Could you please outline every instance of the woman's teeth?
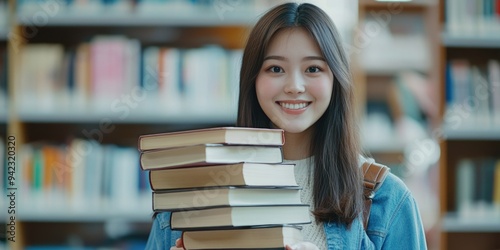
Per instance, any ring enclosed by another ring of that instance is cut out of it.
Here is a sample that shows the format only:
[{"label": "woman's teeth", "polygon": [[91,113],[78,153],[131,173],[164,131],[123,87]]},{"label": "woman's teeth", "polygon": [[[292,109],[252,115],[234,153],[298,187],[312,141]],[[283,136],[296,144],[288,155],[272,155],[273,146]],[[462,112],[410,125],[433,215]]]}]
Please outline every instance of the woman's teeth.
[{"label": "woman's teeth", "polygon": [[308,103],[302,103],[294,104],[281,102],[279,103],[283,108],[295,110],[298,109],[300,109],[304,108],[310,104]]}]

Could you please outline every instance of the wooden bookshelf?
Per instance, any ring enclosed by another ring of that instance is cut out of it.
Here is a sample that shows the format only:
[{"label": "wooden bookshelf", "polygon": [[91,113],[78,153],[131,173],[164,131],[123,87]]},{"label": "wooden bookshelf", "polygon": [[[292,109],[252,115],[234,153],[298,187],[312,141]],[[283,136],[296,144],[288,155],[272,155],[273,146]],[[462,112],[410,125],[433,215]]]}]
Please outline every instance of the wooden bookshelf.
[{"label": "wooden bookshelf", "polygon": [[[438,69],[439,63],[436,59],[440,39],[438,2],[432,0],[390,1],[359,0],[359,22],[371,21],[364,26],[358,27],[357,32],[370,40],[360,44],[366,45],[367,55],[363,55],[363,47],[357,55],[361,78],[357,87],[363,90],[366,109],[369,109],[368,105],[386,103],[393,131],[391,135],[370,144],[365,148],[377,161],[392,167],[391,171],[403,179],[410,180],[412,171],[407,158],[411,148],[411,140],[404,141],[401,135],[397,134],[398,125],[403,123],[396,124],[409,116],[408,110],[401,91],[401,76],[408,72],[419,74],[429,87],[429,91],[434,92],[439,89],[440,70]],[[435,249],[439,248],[438,229],[438,222],[429,219],[425,229],[428,249]],[[431,131],[440,125],[436,110],[434,115],[425,114],[425,121],[420,124],[427,131]],[[429,176],[438,169],[437,164],[428,167],[426,172]],[[434,214],[421,214],[427,218],[434,218],[438,216],[437,210]],[[437,105],[441,98],[436,94],[431,101]],[[437,188],[431,192],[423,195],[438,196]],[[428,204],[423,200],[419,206],[428,210]],[[372,50],[377,51],[379,56],[369,51],[376,44],[380,45]],[[376,111],[379,106],[371,109]],[[364,57],[369,60],[363,62]],[[431,181],[434,186],[439,185]],[[430,134],[425,136],[431,138]]]},{"label": "wooden bookshelf", "polygon": [[475,48],[479,49],[483,48],[488,49],[488,48],[493,49],[500,49],[500,35],[496,35],[492,34],[484,37],[470,36],[461,36],[451,35],[445,32],[441,34],[442,40],[442,44],[449,48]]},{"label": "wooden bookshelf", "polygon": [[[208,124],[230,124],[234,123],[236,116],[235,111],[230,109],[226,106],[219,109],[215,112],[203,112],[199,111],[183,112],[169,112],[153,111],[148,109],[144,110],[137,110],[122,118],[119,114],[111,112],[97,112],[85,110],[66,110],[46,112],[39,112],[27,110],[19,111],[19,118],[22,122],[29,123],[97,123],[103,120],[109,121],[115,124],[168,124]],[[1,120],[1,112],[0,115]]]},{"label": "wooden bookshelf", "polygon": [[[8,0],[10,17],[9,37],[0,30],[0,47],[3,41],[9,52],[8,111],[0,113],[0,122],[5,121],[6,134],[16,136],[17,154],[21,157],[30,154],[22,150],[32,150],[37,153],[47,147],[70,150],[75,138],[88,143],[92,139],[99,141],[100,145],[129,149],[136,147],[138,135],[219,126],[230,126],[235,124],[237,103],[235,98],[220,98],[225,101],[216,105],[217,98],[213,98],[207,105],[192,103],[193,99],[180,100],[186,109],[169,108],[166,104],[157,104],[158,99],[146,98],[140,103],[129,103],[119,96],[114,98],[123,100],[129,107],[120,111],[114,110],[110,102],[98,105],[90,97],[83,106],[74,102],[71,95],[63,96],[67,102],[59,102],[48,98],[51,103],[48,107],[35,94],[31,100],[22,87],[25,75],[23,70],[30,58],[23,60],[24,53],[33,45],[55,44],[63,48],[65,54],[85,43],[92,43],[94,37],[111,36],[120,36],[140,43],[142,52],[151,47],[180,49],[187,53],[191,50],[217,47],[229,52],[240,50],[244,47],[249,29],[258,19],[262,12],[278,2],[256,1],[221,1],[211,5],[208,1],[196,1],[196,4],[206,5],[200,8],[191,1],[185,1],[185,6],[179,9],[163,6],[173,2],[178,5],[180,1],[161,1],[160,5],[143,9],[139,6],[116,10],[107,6],[98,9],[82,10],[60,5],[43,8],[44,1],[22,1]],[[119,243],[120,238],[109,233],[121,228],[119,223],[125,223],[123,230],[131,226],[137,235],[129,235],[145,242],[151,228],[152,216],[150,197],[140,201],[148,207],[135,208],[131,205],[126,208],[100,206],[95,203],[86,204],[85,210],[72,207],[65,203],[57,208],[44,206],[35,208],[36,202],[20,201],[31,194],[23,189],[23,197],[18,197],[19,209],[16,214],[16,243],[8,244],[9,249],[24,249],[28,246],[58,246],[70,244],[82,246],[100,247],[104,243],[115,240]],[[53,194],[42,188],[40,196],[33,195],[39,201]],[[228,94],[235,95],[237,90],[227,88]],[[62,197],[57,195],[57,199],[47,199],[44,203],[50,203]],[[18,188],[25,184],[30,182],[19,180]],[[36,61],[41,66],[51,60]],[[130,3],[130,1],[112,1],[116,3]],[[90,137],[82,132],[92,132]],[[34,86],[40,81],[32,80]],[[216,4],[231,4],[222,7]],[[137,81],[130,83],[142,86]],[[227,64],[237,64],[228,60]],[[27,7],[21,4],[32,3]],[[118,226],[109,226],[118,222]],[[2,221],[9,218],[0,217]],[[197,72],[199,76],[205,73]]]},{"label": "wooden bookshelf", "polygon": [[[146,101],[131,103],[126,113],[113,110],[108,102],[101,106],[93,104],[90,98],[88,104],[74,106],[71,98],[65,98],[71,102],[40,109],[38,103],[30,101],[30,106],[18,98],[22,90],[19,84],[22,80],[22,54],[30,45],[45,44],[60,44],[67,51],[98,36],[111,36],[118,35],[141,42],[141,54],[146,47],[165,47],[189,50],[209,45],[216,45],[228,51],[242,49],[249,27],[254,24],[262,10],[245,8],[244,3],[233,11],[218,13],[213,5],[200,9],[195,6],[176,12],[157,12],[149,15],[139,11],[121,12],[106,10],[99,12],[75,12],[58,5],[58,13],[48,13],[46,9],[21,10],[19,1],[9,0],[10,12],[10,34],[8,38],[6,31],[0,30],[0,46],[8,47],[9,54],[8,61],[9,70],[8,89],[8,110],[0,109],[0,125],[6,132],[0,136],[12,135],[16,137],[17,153],[19,157],[34,144],[45,146],[70,147],[67,139],[76,138],[86,139],[82,131],[93,132],[89,139],[97,139],[103,146],[108,145],[119,148],[133,148],[137,146],[137,137],[142,134],[155,133],[218,126],[227,126],[234,125],[236,118],[236,107],[233,99],[225,99],[224,105],[201,106],[185,104],[188,109],[179,110],[169,109],[146,98]],[[29,201],[24,200],[30,193],[25,192],[17,197],[17,203],[20,207],[16,212],[16,243],[7,242],[9,249],[23,249],[28,246],[59,246],[69,244],[68,240],[76,240],[76,244],[87,246],[98,247],[118,236],[109,235],[118,229],[110,230],[110,225],[118,222],[127,224],[123,228],[132,228],[130,237],[136,237],[144,243],[147,239],[152,221],[151,198],[150,194],[144,199],[129,202],[139,202],[141,206],[129,206],[118,207],[114,204],[103,206],[93,203],[85,204],[85,209],[72,207],[63,201],[56,208],[48,206],[31,206]],[[18,189],[22,190],[22,173],[19,173]],[[42,197],[53,194],[42,188]],[[1,221],[8,221],[8,217],[0,217]],[[42,6],[43,2],[34,5]]]},{"label": "wooden bookshelf", "polygon": [[[392,118],[397,118],[402,115],[399,93],[393,94],[393,88],[396,76],[401,73],[407,71],[419,72],[427,77],[430,82],[435,82],[439,77],[439,71],[434,67],[435,61],[432,57],[438,49],[436,42],[439,38],[437,25],[438,19],[436,1],[403,1],[399,2],[391,1],[359,0],[359,22],[362,23],[366,20],[376,20],[370,27],[358,27],[356,38],[370,39],[359,45],[360,51],[357,56],[356,66],[360,68],[358,86],[364,94],[364,101],[372,99],[377,100],[385,99],[389,104]],[[370,64],[362,61],[366,58],[362,55],[365,49],[369,50],[371,45],[380,40],[387,41],[378,43],[387,50],[395,49],[390,42],[396,42],[397,37],[399,45],[407,44],[398,48],[407,52],[399,53],[394,57],[383,55],[371,56]],[[413,56],[406,54],[415,49],[412,45],[426,46],[422,53],[427,55],[425,59],[409,61]],[[409,28],[407,25],[397,23],[406,19],[421,22],[421,30],[417,28]],[[409,45],[403,40],[408,38],[409,42],[421,37],[421,43]],[[437,123],[437,117],[429,117],[429,126],[434,127]],[[387,26],[393,37],[388,37],[382,29]],[[402,150],[405,145],[399,145]],[[420,37],[411,37],[416,34]],[[371,32],[367,31],[371,27]],[[362,47],[366,44],[366,48]]]},{"label": "wooden bookshelf", "polygon": [[[248,26],[253,24],[257,21],[256,16],[264,10],[246,11],[239,11],[227,12],[221,17],[214,11],[200,9],[202,10],[188,10],[181,12],[172,11],[159,14],[121,13],[105,15],[98,13],[79,14],[60,12],[42,23],[39,23],[29,18],[33,15],[29,13],[19,13],[17,16],[18,24],[23,25],[66,26],[73,27],[90,26],[95,27],[104,26],[123,27],[150,26],[169,27],[210,27],[233,26]],[[195,16],[198,18],[193,18]]]},{"label": "wooden bookshelf", "polygon": [[[500,159],[500,124],[495,123],[493,119],[496,113],[491,109],[486,117],[476,114],[482,111],[475,109],[464,112],[465,116],[453,121],[453,117],[447,112],[454,112],[450,107],[464,102],[455,101],[455,93],[449,90],[451,84],[454,91],[457,75],[452,72],[456,70],[450,62],[458,60],[465,60],[470,67],[485,67],[490,60],[500,60],[500,41],[496,32],[481,32],[479,24],[484,21],[479,14],[476,27],[471,27],[478,32],[472,35],[470,30],[459,30],[449,31],[453,27],[462,27],[453,24],[450,16],[455,15],[458,21],[466,20],[468,17],[450,9],[450,3],[456,5],[465,4],[465,1],[457,1],[439,0],[439,7],[440,22],[442,27],[439,52],[439,68],[441,72],[440,85],[441,100],[440,104],[441,124],[440,142],[441,150],[440,167],[441,239],[440,249],[479,249],[495,249],[500,248],[500,219],[498,211],[484,210],[485,203],[480,207],[473,209],[465,214],[460,212],[461,207],[457,202],[457,185],[464,185],[468,183],[457,183],[457,173],[460,169],[459,163],[465,159],[476,161],[487,159]],[[493,122],[477,122],[478,118],[492,118]],[[490,25],[490,28],[500,28],[500,22]],[[481,171],[486,166],[476,165],[474,166]],[[484,1],[476,1],[483,6],[489,4]],[[473,79],[469,84],[475,84],[479,80]],[[467,117],[467,113],[473,119],[472,123]],[[474,99],[476,95],[470,94],[469,98]],[[452,97],[451,101],[447,95],[451,93]],[[484,78],[488,81],[489,77]]]}]

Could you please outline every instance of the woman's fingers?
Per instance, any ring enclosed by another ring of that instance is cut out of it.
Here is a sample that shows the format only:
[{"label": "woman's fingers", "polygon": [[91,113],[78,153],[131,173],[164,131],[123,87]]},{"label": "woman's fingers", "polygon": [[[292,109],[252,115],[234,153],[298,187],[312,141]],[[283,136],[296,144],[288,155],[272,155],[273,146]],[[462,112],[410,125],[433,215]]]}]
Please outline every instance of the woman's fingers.
[{"label": "woman's fingers", "polygon": [[183,243],[181,238],[180,238],[176,240],[175,244],[176,244],[175,246],[170,248],[170,250],[184,250]]},{"label": "woman's fingers", "polygon": [[176,247],[181,248],[183,248],[183,245],[182,238],[178,238],[180,239],[177,239],[175,243],[176,245]]}]

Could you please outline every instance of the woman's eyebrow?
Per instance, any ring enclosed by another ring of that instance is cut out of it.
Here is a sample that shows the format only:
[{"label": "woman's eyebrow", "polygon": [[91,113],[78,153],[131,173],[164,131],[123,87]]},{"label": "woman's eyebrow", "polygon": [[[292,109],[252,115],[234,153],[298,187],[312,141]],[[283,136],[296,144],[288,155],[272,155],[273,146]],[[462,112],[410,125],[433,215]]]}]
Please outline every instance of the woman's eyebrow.
[{"label": "woman's eyebrow", "polygon": [[276,60],[287,61],[287,59],[286,58],[282,56],[270,55],[271,56],[266,56],[264,59],[264,61],[273,59]]},{"label": "woman's eyebrow", "polygon": [[326,58],[324,58],[320,56],[306,56],[308,57],[304,57],[302,61],[315,60],[327,61],[324,59]]},{"label": "woman's eyebrow", "polygon": [[[288,59],[286,57],[274,55],[269,55],[271,56],[266,56],[263,61],[270,60],[275,59],[273,60],[288,61]],[[308,56],[306,57],[305,57],[301,60],[304,61],[317,60],[326,61],[325,58],[324,58],[320,56]]]}]

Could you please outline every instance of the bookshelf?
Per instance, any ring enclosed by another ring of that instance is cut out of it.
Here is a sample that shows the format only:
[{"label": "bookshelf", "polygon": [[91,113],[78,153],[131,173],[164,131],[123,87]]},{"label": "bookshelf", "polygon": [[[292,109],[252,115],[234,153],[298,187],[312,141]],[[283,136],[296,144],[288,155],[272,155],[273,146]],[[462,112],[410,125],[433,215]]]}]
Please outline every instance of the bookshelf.
[{"label": "bookshelf", "polygon": [[500,35],[491,35],[483,37],[465,36],[451,35],[446,32],[442,34],[442,44],[447,47],[452,48],[483,48],[488,49],[486,48],[496,49],[500,48]]},{"label": "bookshelf", "polygon": [[[495,249],[500,247],[499,239],[500,235],[500,211],[494,204],[500,202],[490,195],[497,192],[495,186],[500,181],[492,176],[497,173],[494,167],[500,157],[500,134],[498,118],[500,113],[498,106],[499,98],[495,83],[500,79],[496,76],[500,73],[497,63],[500,59],[500,38],[497,34],[500,29],[498,1],[475,1],[468,13],[463,13],[467,1],[458,1],[440,0],[439,4],[441,32],[439,59],[441,75],[440,85],[441,101],[440,107],[441,121],[441,128],[436,135],[440,140],[441,153],[440,164],[441,238],[440,249]],[[485,87],[485,94],[474,90]],[[465,187],[472,191],[467,191]]]},{"label": "bookshelf", "polygon": [[[135,163],[137,136],[144,134],[209,127],[233,125],[236,119],[237,88],[232,84],[237,83],[240,51],[244,45],[247,33],[262,12],[277,3],[262,0],[242,1],[141,1],[133,6],[131,1],[101,1],[65,2],[28,0],[24,1],[8,0],[10,17],[9,24],[9,37],[4,36],[4,45],[9,50],[8,115],[4,115],[6,134],[16,136],[19,171],[19,189],[16,231],[17,243],[9,245],[11,249],[23,249],[29,246],[117,247],[122,239],[134,238],[145,243],[152,223],[151,195],[142,196],[148,192],[142,177],[132,180],[140,183],[131,185],[107,180],[133,179],[132,175],[119,175],[125,172],[139,171],[139,167],[128,163]],[[80,78],[90,71],[93,75],[99,67],[91,68],[101,61],[100,67],[112,66],[130,74],[120,82],[127,87],[103,96],[95,88],[96,79]],[[85,183],[93,178],[100,180],[94,182],[106,192],[102,200],[96,201],[96,190],[89,199],[83,197],[91,186]],[[213,75],[199,69],[224,65],[225,71]],[[135,193],[126,198],[146,206],[136,207],[127,203],[122,188]],[[96,163],[102,168],[87,169],[104,154],[111,162]],[[161,62],[168,62],[171,70],[153,67]],[[209,88],[200,84],[206,81],[223,83]],[[125,60],[105,61],[126,52]],[[116,51],[94,62],[92,58],[110,51]],[[196,74],[181,72],[193,67]],[[123,228],[132,228],[128,235],[122,233]],[[151,88],[151,82],[166,83]],[[138,186],[139,191],[129,190],[128,186]],[[101,45],[100,53],[91,51]],[[180,78],[186,83],[181,89]],[[52,182],[44,180],[51,175]],[[184,75],[196,76],[183,79]],[[164,86],[177,86],[170,89]],[[2,37],[0,28],[0,47]],[[223,81],[216,76],[224,77]]]},{"label": "bookshelf", "polygon": [[[384,152],[388,148],[394,149],[399,147],[402,154],[405,143],[394,139],[403,136],[396,133],[396,126],[395,121],[407,114],[404,105],[398,85],[401,79],[400,75],[405,72],[414,72],[423,76],[421,80],[430,82],[438,76],[432,66],[431,56],[435,48],[433,41],[437,37],[435,25],[437,21],[437,14],[435,10],[435,1],[386,2],[371,0],[359,0],[359,21],[360,25],[355,36],[355,47],[360,49],[355,51],[362,76],[359,82],[365,82],[358,87],[364,93],[364,97],[367,101],[365,112],[370,113],[371,105],[385,103],[386,116],[391,124],[391,136],[385,136],[387,142],[378,140],[376,142],[385,145],[380,152]],[[424,123],[434,124],[435,117],[430,116]],[[388,147],[389,143],[394,145]]]},{"label": "bookshelf", "polygon": [[163,112],[153,111],[148,109],[135,111],[124,118],[118,114],[111,112],[94,112],[86,110],[65,110],[42,113],[29,110],[23,110],[18,113],[20,120],[27,123],[98,123],[104,119],[116,124],[197,124],[195,123],[204,124],[231,124],[236,120],[235,112],[225,107],[221,107],[217,113],[196,111],[180,113],[181,112]]},{"label": "bookshelf", "polygon": [[[22,58],[23,52],[32,45],[55,44],[62,50],[63,62],[67,51],[85,43],[92,43],[95,36],[112,36],[119,35],[126,38],[126,43],[139,40],[142,50],[169,47],[188,51],[208,45],[217,45],[226,50],[237,50],[242,47],[247,30],[257,19],[262,9],[267,9],[268,1],[219,1],[241,5],[220,7],[216,9],[212,6],[195,7],[177,6],[175,11],[165,5],[141,6],[85,6],[75,11],[74,6],[57,6],[57,13],[42,11],[39,5],[44,1],[21,1],[9,0],[12,16],[9,28],[12,32],[8,61],[9,67],[9,116],[4,115],[7,135],[15,135],[18,145],[18,155],[27,155],[23,151],[43,141],[48,143],[41,145],[62,148],[71,148],[69,143],[75,138],[86,139],[101,138],[96,133],[102,135],[101,143],[105,145],[131,148],[135,146],[136,139],[140,134],[229,125],[233,124],[236,116],[235,111],[227,108],[235,101],[227,98],[222,105],[210,106],[194,105],[188,101],[183,104],[194,109],[180,111],[166,106],[156,97],[142,105],[130,106],[125,116],[122,109],[118,112],[111,109],[112,104],[106,102],[95,105],[91,98],[82,104],[73,95],[63,94],[65,101],[62,105],[53,105],[50,100],[23,97],[23,78],[26,74]],[[149,232],[151,219],[150,210],[134,209],[109,211],[109,207],[98,206],[82,211],[68,209],[58,210],[50,207],[39,210],[32,209],[28,203],[19,203],[17,231],[18,242],[11,245],[13,249],[20,249],[32,245],[59,245],[64,244],[80,246],[88,244],[99,246],[111,233],[105,230],[110,221],[132,222],[143,240]],[[371,152],[381,152],[394,158],[401,156],[401,144],[388,142],[367,145]],[[403,10],[412,13],[422,13],[429,9],[428,2],[414,1],[410,3],[403,3]],[[392,75],[402,69],[388,67],[383,69],[367,70],[370,75]],[[388,5],[371,1],[361,1],[368,8],[381,11]],[[419,71],[427,71],[419,65],[408,67]],[[82,131],[93,132],[91,138],[86,138]],[[128,1],[110,1],[120,4]],[[47,61],[38,61],[39,66]],[[0,29],[0,47],[2,37]],[[35,14],[41,19],[34,19]],[[22,3],[30,6],[18,5]]]},{"label": "bookshelf", "polygon": [[[236,118],[236,101],[231,97],[238,91],[232,84],[237,74],[239,50],[243,47],[248,29],[257,19],[259,14],[270,5],[263,1],[247,1],[239,3],[220,3],[177,1],[178,6],[171,6],[166,2],[156,5],[147,1],[135,6],[127,6],[128,1],[116,1],[114,6],[102,5],[98,6],[48,5],[61,3],[46,1],[12,1],[8,2],[12,10],[10,43],[0,28],[0,46],[9,47],[9,97],[8,101],[9,115],[1,108],[0,125],[8,135],[15,135],[19,159],[16,234],[17,242],[9,244],[12,249],[23,249],[29,246],[69,246],[114,247],[127,245],[132,240],[140,241],[138,249],[143,248],[152,224],[151,195],[144,177],[146,173],[140,171],[136,146],[138,135],[207,127],[233,125]],[[79,57],[87,68],[76,68],[78,48],[85,50],[81,55],[99,56],[91,51],[101,44],[101,54],[122,46],[122,51],[108,57],[128,53],[124,60],[107,61],[100,66],[121,65],[107,70],[119,69],[127,73],[133,72],[121,93],[98,97],[100,92],[93,92],[95,78],[78,80],[85,83],[82,89],[76,88],[77,75],[89,72],[96,61],[89,57]],[[175,87],[187,68],[196,67],[196,74],[209,77],[182,79],[190,85],[182,91],[172,87],[171,95],[162,95],[159,86],[151,87],[152,82],[168,82]],[[213,75],[199,70],[209,64],[219,66],[225,70]],[[167,63],[167,49],[170,54],[172,71],[153,67],[161,60]],[[205,80],[224,83],[210,87],[220,92],[213,92],[199,84]],[[199,98],[209,93],[214,99]],[[30,75],[37,75],[37,79],[26,79]],[[206,93],[196,92],[197,87]],[[214,60],[199,60],[207,57]]]},{"label": "bookshelf", "polygon": [[[2,144],[0,147],[0,169],[4,170],[5,166],[6,158],[5,156],[6,152],[5,148],[7,123],[7,114],[8,116],[7,107],[8,102],[7,99],[7,46],[7,8],[6,1],[0,1],[0,108],[0,143]],[[5,182],[4,178],[5,174],[2,172],[0,175],[1,180],[0,181],[0,194],[3,195],[4,193],[4,186]],[[5,217],[0,217],[0,221],[5,221]],[[3,203],[1,207],[3,210]]]},{"label": "bookshelf", "polygon": [[[434,69],[431,58],[433,51],[437,49],[433,42],[437,36],[437,30],[435,26],[437,19],[436,5],[435,1],[417,1],[387,2],[371,0],[359,0],[359,26],[355,35],[355,44],[359,49],[356,54],[362,77],[357,81],[363,83],[358,85],[366,100],[364,112],[369,116],[371,112],[382,112],[385,117],[385,125],[379,124],[378,131],[388,130],[387,134],[378,139],[367,139],[367,145],[383,144],[383,147],[367,147],[372,154],[382,156],[382,154],[399,152],[399,159],[393,160],[396,164],[401,162],[406,142],[399,140],[405,135],[397,134],[397,120],[408,114],[404,107],[405,103],[399,85],[404,84],[405,78],[400,76],[406,72],[413,72],[421,76],[421,81],[430,83],[437,77],[437,73]],[[427,114],[426,121],[419,121],[425,126],[433,126],[436,118]],[[376,128],[367,128],[368,132]],[[368,125],[373,121],[367,121]]]},{"label": "bookshelf", "polygon": [[[357,49],[356,58],[360,73],[358,89],[363,93],[365,119],[363,133],[365,149],[375,160],[389,166],[392,172],[405,181],[417,200],[424,224],[428,249],[435,249],[440,246],[436,235],[439,235],[439,211],[438,182],[434,176],[438,170],[436,156],[428,156],[430,164],[413,164],[411,158],[414,153],[420,150],[414,147],[422,140],[432,139],[430,131],[439,126],[438,108],[439,96],[430,94],[436,91],[439,87],[438,83],[440,74],[435,56],[439,50],[440,32],[438,27],[439,17],[437,0],[390,1],[359,0],[359,24],[355,38]],[[418,101],[423,96],[429,99],[424,102]],[[419,188],[422,184],[427,188]]]},{"label": "bookshelf", "polygon": [[[34,20],[30,20],[31,13],[21,13],[17,15],[17,21],[21,25],[67,26],[72,27],[94,26],[93,27],[105,26],[124,27],[150,26],[169,27],[200,27],[233,26],[247,26],[253,24],[256,20],[256,15],[259,11],[251,11],[240,9],[242,11],[235,11],[229,12],[222,17],[215,11],[210,11],[202,10],[189,10],[181,12],[171,10],[161,14],[119,13],[108,15],[96,14],[90,13],[86,14],[64,13],[58,13],[42,23],[38,23]],[[191,18],[196,15],[198,18]]]}]

